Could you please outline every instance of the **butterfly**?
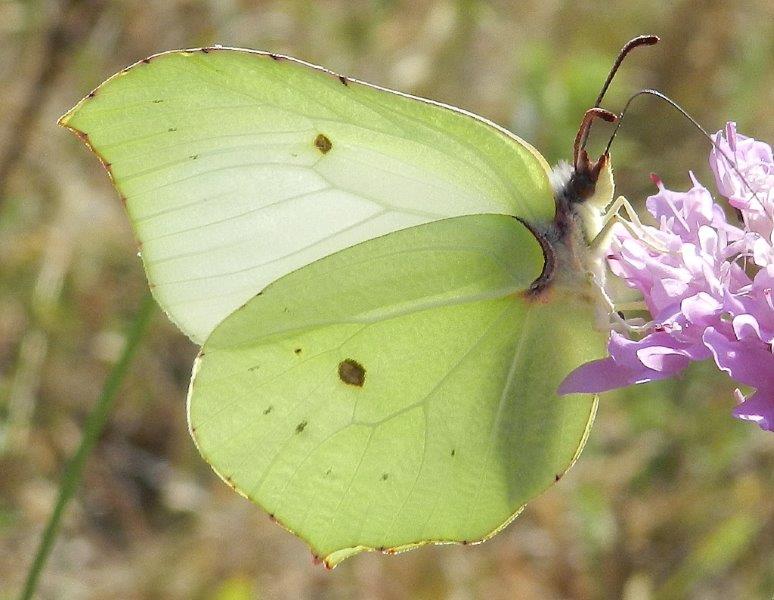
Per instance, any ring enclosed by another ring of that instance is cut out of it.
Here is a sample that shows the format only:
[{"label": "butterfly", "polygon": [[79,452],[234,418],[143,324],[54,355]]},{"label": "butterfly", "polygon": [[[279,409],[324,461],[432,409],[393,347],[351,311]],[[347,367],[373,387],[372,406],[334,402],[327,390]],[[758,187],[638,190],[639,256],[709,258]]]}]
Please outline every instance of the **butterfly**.
[{"label": "butterfly", "polygon": [[[427,543],[471,543],[487,539],[511,521],[529,500],[559,480],[579,455],[589,433],[598,400],[592,395],[556,396],[561,379],[576,366],[604,355],[604,334],[594,329],[595,299],[589,276],[596,259],[588,248],[614,192],[609,156],[591,162],[577,140],[574,164],[553,170],[534,147],[501,127],[466,111],[360,82],[292,58],[256,51],[214,47],[161,53],[144,59],[108,79],[60,119],[100,158],[125,204],[154,297],[172,321],[202,348],[194,364],[188,396],[188,426],[199,451],[223,480],[309,544],[315,557],[330,567],[362,550],[401,551]],[[578,136],[585,137],[592,118],[605,111],[591,109]]]}]

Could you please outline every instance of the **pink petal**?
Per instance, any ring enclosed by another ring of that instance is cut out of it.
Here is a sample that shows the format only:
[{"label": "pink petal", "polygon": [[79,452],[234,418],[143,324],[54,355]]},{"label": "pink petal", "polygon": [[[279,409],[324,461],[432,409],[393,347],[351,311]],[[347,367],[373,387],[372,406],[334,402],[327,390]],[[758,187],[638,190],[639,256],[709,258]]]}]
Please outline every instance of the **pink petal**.
[{"label": "pink petal", "polygon": [[686,368],[691,361],[684,353],[668,347],[658,346],[649,346],[641,349],[637,351],[637,356],[645,367],[669,375],[679,372]]},{"label": "pink petal", "polygon": [[758,424],[763,430],[774,431],[774,390],[768,390],[766,394],[759,390],[746,398],[737,389],[735,395],[740,403],[733,411],[733,415],[737,418],[750,421]]},{"label": "pink petal", "polygon": [[634,384],[665,378],[671,375],[661,373],[642,367],[638,369],[632,369],[625,365],[616,363],[611,357],[594,361],[582,365],[567,375],[558,388],[558,394],[563,395],[574,393],[599,393],[628,386]]},{"label": "pink petal", "polygon": [[766,388],[774,390],[774,355],[765,344],[751,344],[729,339],[714,328],[709,327],[703,334],[703,340],[712,353],[718,367],[729,374],[733,379],[743,384],[758,388]]}]

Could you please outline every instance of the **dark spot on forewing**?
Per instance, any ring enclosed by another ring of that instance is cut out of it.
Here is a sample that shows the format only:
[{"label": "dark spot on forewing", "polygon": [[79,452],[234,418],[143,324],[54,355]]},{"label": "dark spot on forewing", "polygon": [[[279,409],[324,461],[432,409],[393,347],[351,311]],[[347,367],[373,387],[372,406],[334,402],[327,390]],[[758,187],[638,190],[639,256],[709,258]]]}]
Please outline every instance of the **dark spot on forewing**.
[{"label": "dark spot on forewing", "polygon": [[297,355],[301,354],[302,350],[301,348],[296,348],[294,351],[295,354]]},{"label": "dark spot on forewing", "polygon": [[387,473],[383,473],[381,476],[381,480],[384,481],[385,481],[389,478],[389,474]]},{"label": "dark spot on forewing", "polygon": [[365,368],[359,363],[352,359],[346,359],[338,365],[338,374],[340,379],[346,384],[359,387],[363,387],[365,378]]},{"label": "dark spot on forewing", "polygon": [[456,449],[452,449],[450,453],[450,454],[453,458],[456,454]]},{"label": "dark spot on forewing", "polygon": [[307,426],[307,421],[302,421],[296,426],[295,431],[298,434],[302,433]]},{"label": "dark spot on forewing", "polygon": [[155,99],[151,102],[159,104],[160,103],[164,102],[164,100],[162,99]]},{"label": "dark spot on forewing", "polygon": [[322,134],[318,134],[314,141],[315,147],[323,154],[328,153],[332,148],[332,142],[328,137],[321,133]]},{"label": "dark spot on forewing", "polygon": [[273,408],[273,405],[269,405],[263,412],[263,415],[267,415],[272,412]]}]

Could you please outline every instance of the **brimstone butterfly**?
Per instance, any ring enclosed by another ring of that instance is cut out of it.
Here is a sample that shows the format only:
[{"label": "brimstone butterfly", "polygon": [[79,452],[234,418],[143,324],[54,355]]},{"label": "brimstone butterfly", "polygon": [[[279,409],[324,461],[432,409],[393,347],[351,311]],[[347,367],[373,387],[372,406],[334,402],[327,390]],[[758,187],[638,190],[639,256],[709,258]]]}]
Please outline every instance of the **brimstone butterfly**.
[{"label": "brimstone butterfly", "polygon": [[284,56],[218,47],[162,53],[141,61],[108,79],[60,120],[99,156],[126,204],[154,297],[179,328],[203,347],[195,363],[188,398],[189,429],[201,453],[224,480],[309,544],[314,554],[330,566],[361,550],[398,551],[431,542],[472,542],[487,539],[517,515],[526,502],[557,481],[581,452],[595,411],[594,395],[556,396],[559,381],[576,366],[603,355],[604,335],[594,329],[593,290],[587,274],[593,265],[585,244],[599,229],[598,217],[613,197],[608,157],[591,164],[583,151],[552,187],[550,166],[532,146],[498,126],[462,110],[362,83]]}]

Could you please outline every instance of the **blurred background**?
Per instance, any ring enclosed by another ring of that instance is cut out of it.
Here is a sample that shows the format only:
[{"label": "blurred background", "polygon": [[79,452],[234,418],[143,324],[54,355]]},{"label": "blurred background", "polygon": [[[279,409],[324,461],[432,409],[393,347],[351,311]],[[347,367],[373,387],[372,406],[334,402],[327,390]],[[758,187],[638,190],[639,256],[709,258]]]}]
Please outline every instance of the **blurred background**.
[{"label": "blurred background", "polygon": [[[108,75],[157,51],[218,43],[285,53],[360,79],[464,107],[508,127],[538,147],[551,162],[568,157],[580,117],[593,102],[618,48],[635,34],[656,33],[663,43],[632,54],[603,105],[615,111],[639,88],[655,87],[672,96],[712,132],[735,119],[741,132],[772,142],[774,5],[769,1],[696,0],[613,2],[431,0],[311,1],[175,0],[160,2],[93,0],[0,0],[0,527],[0,599],[17,593],[55,498],[62,467],[78,443],[83,422],[122,346],[123,333],[147,287],[127,219],[102,167],[71,134],[56,126],[57,118]],[[196,348],[158,313],[120,394],[108,427],[90,460],[39,588],[39,598],[212,598],[220,600],[307,598],[514,598],[739,599],[771,598],[774,588],[774,436],[730,417],[733,383],[700,364],[679,380],[605,395],[584,456],[559,484],[536,500],[502,534],[476,547],[429,547],[398,556],[360,555],[330,572],[313,564],[308,548],[223,484],[199,457],[186,430],[185,393]],[[708,144],[677,113],[651,98],[636,101],[612,150],[618,190],[637,204],[654,191],[647,174],[655,170],[674,190],[686,188],[690,169],[709,187]],[[601,148],[609,130],[599,125],[590,147]]]}]

